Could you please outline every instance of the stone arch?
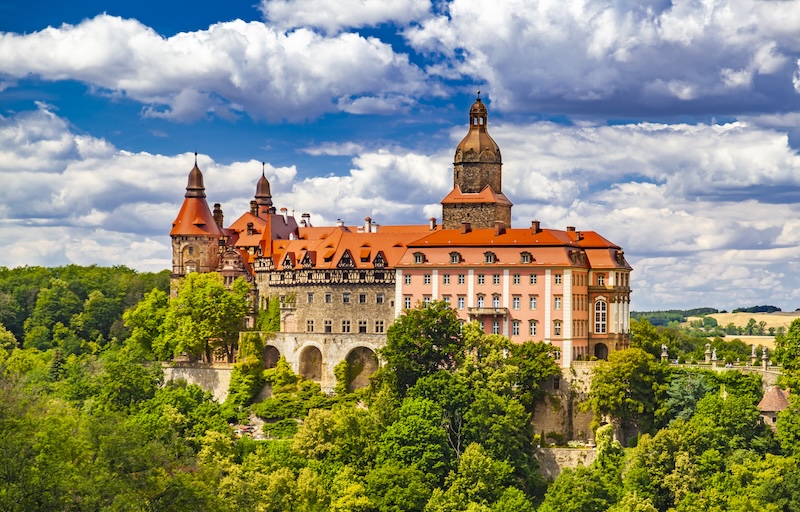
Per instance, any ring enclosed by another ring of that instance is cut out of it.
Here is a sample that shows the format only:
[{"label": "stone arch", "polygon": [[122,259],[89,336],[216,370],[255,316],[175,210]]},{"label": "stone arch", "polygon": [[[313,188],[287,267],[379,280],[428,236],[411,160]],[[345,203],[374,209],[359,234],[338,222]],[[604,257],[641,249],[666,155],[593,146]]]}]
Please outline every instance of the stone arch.
[{"label": "stone arch", "polygon": [[363,346],[359,346],[354,348],[347,354],[346,359],[348,366],[349,379],[348,392],[367,387],[370,383],[369,378],[378,368],[378,359],[373,349]]},{"label": "stone arch", "polygon": [[323,361],[321,350],[315,346],[311,345],[301,349],[299,360],[299,374],[308,380],[321,381],[322,377]]},{"label": "stone arch", "polygon": [[599,359],[603,360],[607,360],[608,356],[608,347],[603,343],[597,343],[594,347],[594,355]]},{"label": "stone arch", "polygon": [[264,363],[264,368],[267,369],[273,368],[277,366],[277,363],[281,355],[277,347],[271,345],[267,345],[264,349],[264,355],[263,359]]}]

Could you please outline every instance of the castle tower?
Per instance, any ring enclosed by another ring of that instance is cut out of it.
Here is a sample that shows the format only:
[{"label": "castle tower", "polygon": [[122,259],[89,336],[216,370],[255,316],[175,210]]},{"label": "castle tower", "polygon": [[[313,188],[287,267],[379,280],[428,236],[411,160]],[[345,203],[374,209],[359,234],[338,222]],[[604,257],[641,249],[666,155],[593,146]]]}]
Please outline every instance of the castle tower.
[{"label": "castle tower", "polygon": [[454,158],[453,173],[454,188],[442,202],[443,208],[443,229],[460,229],[463,223],[470,223],[472,228],[495,228],[498,222],[502,222],[505,227],[510,227],[512,204],[502,192],[502,160],[499,148],[487,131],[488,121],[487,109],[479,96],[470,109],[470,121],[468,133],[457,146]]},{"label": "castle tower", "polygon": [[195,154],[195,164],[189,174],[184,201],[176,218],[173,222],[170,234],[172,240],[173,258],[173,268],[171,276],[174,285],[178,278],[192,272],[210,272],[216,270],[219,261],[218,246],[224,245],[225,235],[220,225],[222,218],[221,209],[217,208],[216,216],[212,214],[207,203],[202,173],[198,167]]},{"label": "castle tower", "polygon": [[269,182],[265,176],[264,167],[266,163],[262,162],[262,177],[258,180],[255,197],[258,208],[258,214],[264,213],[271,214],[277,213],[273,205],[270,186]]}]

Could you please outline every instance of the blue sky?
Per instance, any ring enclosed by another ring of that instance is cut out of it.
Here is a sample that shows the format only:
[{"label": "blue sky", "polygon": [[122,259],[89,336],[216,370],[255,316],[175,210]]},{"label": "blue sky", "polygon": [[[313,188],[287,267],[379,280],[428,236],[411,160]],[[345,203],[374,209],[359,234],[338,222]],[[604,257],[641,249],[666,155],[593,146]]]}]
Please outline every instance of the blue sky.
[{"label": "blue sky", "polygon": [[453,149],[466,130],[467,112],[478,88],[490,110],[490,131],[504,154],[504,191],[514,201],[513,224],[521,227],[538,218],[545,227],[595,230],[624,247],[633,271],[633,309],[711,306],[723,309],[769,303],[790,311],[800,307],[800,38],[800,1],[691,1],[371,0],[262,0],[258,2],[0,2],[0,207],[0,265],[123,264],[147,271],[170,267],[168,228],[179,207],[196,150],[210,202],[221,202],[228,221],[247,209],[264,160],[277,206],[311,214],[315,225],[341,220],[358,225],[367,214],[382,224],[421,223],[442,213],[439,202],[450,189]]}]

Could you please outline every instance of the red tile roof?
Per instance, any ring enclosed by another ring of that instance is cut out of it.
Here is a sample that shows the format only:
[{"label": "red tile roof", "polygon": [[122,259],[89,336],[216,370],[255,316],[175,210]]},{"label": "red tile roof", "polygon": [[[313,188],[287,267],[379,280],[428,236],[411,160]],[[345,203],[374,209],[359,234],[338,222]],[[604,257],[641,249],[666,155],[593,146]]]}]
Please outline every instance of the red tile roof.
[{"label": "red tile roof", "polygon": [[463,193],[457,184],[453,189],[441,202],[441,204],[485,203],[495,203],[507,205],[512,205],[509,199],[502,193],[495,193],[488,185],[479,193]]},{"label": "red tile roof", "polygon": [[790,405],[788,400],[789,394],[789,390],[783,390],[777,387],[769,387],[757,407],[762,412],[779,412],[784,410]]},{"label": "red tile roof", "polygon": [[209,208],[205,198],[197,197],[186,197],[176,219],[170,232],[170,236],[181,235],[205,235],[218,237],[223,236],[223,232],[217,225]]}]

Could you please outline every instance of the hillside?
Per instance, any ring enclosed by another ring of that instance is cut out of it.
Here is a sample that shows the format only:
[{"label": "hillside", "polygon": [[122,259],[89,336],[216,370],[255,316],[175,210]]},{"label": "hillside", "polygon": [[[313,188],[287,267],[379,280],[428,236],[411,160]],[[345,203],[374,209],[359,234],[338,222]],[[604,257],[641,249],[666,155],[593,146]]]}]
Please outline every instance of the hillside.
[{"label": "hillside", "polygon": [[[751,313],[742,312],[740,313],[720,313],[710,314],[706,316],[716,319],[719,325],[723,327],[731,323],[739,327],[745,327],[751,318],[758,323],[762,321],[766,323],[766,329],[772,327],[776,328],[781,327],[788,328],[789,324],[795,319],[800,317],[800,312]],[[688,322],[700,319],[702,317],[687,317]]]}]

